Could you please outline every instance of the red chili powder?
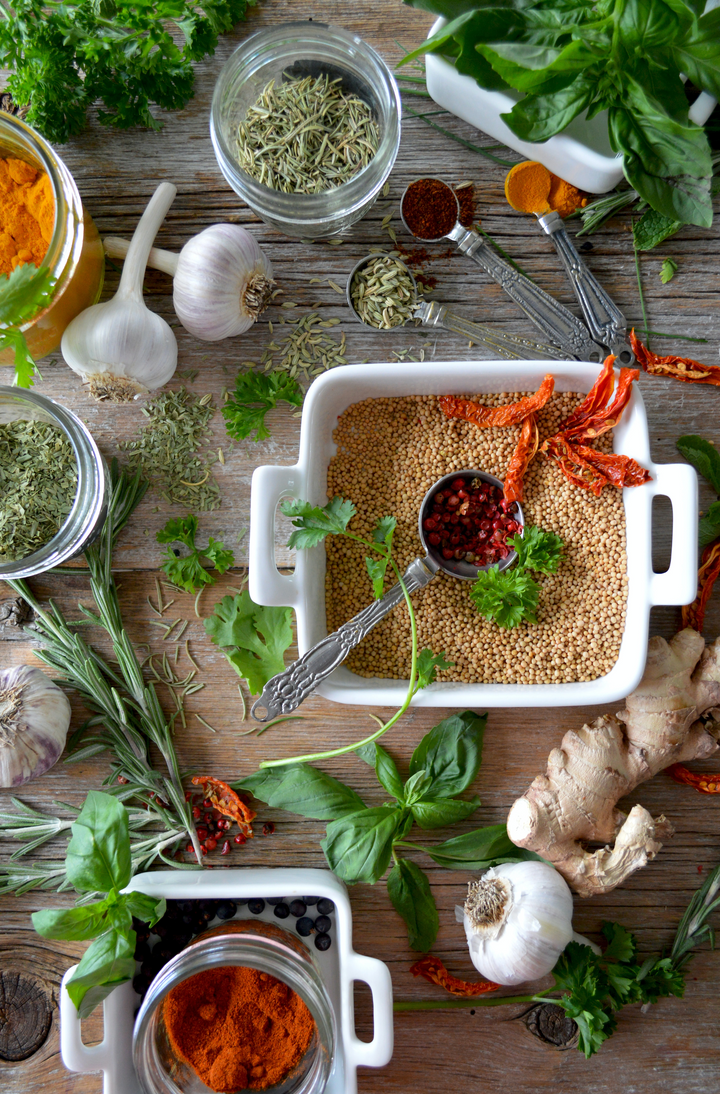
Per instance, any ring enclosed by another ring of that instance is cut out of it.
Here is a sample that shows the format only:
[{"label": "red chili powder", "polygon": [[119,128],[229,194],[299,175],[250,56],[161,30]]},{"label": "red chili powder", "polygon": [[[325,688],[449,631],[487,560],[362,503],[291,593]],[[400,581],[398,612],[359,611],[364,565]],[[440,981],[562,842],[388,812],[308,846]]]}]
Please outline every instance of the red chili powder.
[{"label": "red chili powder", "polygon": [[469,184],[456,189],[455,193],[459,203],[460,211],[459,221],[462,226],[469,229],[472,228],[475,222],[475,204],[474,188],[473,184]]},{"label": "red chili powder", "polygon": [[419,179],[410,185],[404,195],[402,203],[402,214],[408,228],[415,237],[426,240],[437,240],[448,234],[458,221],[458,204],[453,190],[446,184],[436,179]]},{"label": "red chili powder", "polygon": [[215,968],[197,974],[181,982],[170,991],[163,1004],[163,1016],[170,1043],[177,1057],[190,1066],[201,1080],[213,1091],[232,1094],[248,1089],[263,1090],[282,1081],[305,1055],[316,1027],[311,1013],[301,998],[283,982],[270,975],[251,968],[234,966]]}]

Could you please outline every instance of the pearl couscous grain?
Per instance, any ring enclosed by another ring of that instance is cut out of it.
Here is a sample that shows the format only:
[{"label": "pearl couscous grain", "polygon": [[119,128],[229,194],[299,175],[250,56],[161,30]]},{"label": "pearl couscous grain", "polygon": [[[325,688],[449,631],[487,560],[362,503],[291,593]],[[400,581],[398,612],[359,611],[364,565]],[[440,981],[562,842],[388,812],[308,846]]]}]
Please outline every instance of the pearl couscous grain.
[{"label": "pearl couscous grain", "polygon": [[[504,629],[480,616],[469,598],[470,584],[441,573],[427,586],[413,595],[418,627],[418,648],[427,647],[455,663],[452,668],[437,673],[440,680],[468,682],[541,684],[587,681],[606,675],[617,661],[625,620],[627,590],[624,510],[620,491],[606,487],[599,498],[568,483],[550,461],[538,454],[526,474],[523,507],[526,522],[560,535],[565,543],[565,556],[556,574],[534,575],[542,586],[537,624]],[[481,469],[503,479],[521,427],[480,429],[471,424],[446,418],[433,395],[364,400],[349,407],[341,416],[333,436],[338,448],[328,468],[328,495],[350,498],[358,509],[349,529],[369,539],[379,518],[393,514],[397,520],[392,553],[401,570],[422,552],[417,526],[419,508],[426,491],[443,475],[464,469]],[[372,592],[364,563],[365,549],[343,536],[327,536],[326,587],[327,623],[331,632],[370,603]],[[407,611],[400,605],[348,656],[347,667],[362,677],[408,679],[410,668],[410,629]],[[537,417],[541,439],[556,432],[558,425],[585,396],[557,392]],[[483,405],[498,406],[517,401],[523,393],[475,396]],[[611,433],[596,441],[599,451],[611,451]],[[386,589],[395,581],[389,568]]]}]

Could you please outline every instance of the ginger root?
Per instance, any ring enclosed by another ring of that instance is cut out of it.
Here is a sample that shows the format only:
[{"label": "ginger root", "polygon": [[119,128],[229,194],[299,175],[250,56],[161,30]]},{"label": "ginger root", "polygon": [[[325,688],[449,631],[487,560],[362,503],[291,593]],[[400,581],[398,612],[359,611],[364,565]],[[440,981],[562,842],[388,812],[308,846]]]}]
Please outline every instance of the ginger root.
[{"label": "ginger root", "polygon": [[[646,809],[637,804],[627,816],[615,807],[618,800],[669,765],[709,756],[718,749],[710,720],[710,730],[699,719],[720,707],[720,638],[706,649],[703,637],[689,627],[677,634],[669,644],[658,636],[650,640],[644,677],[617,717],[603,716],[578,731],[569,731],[548,759],[547,774],[537,776],[526,793],[513,804],[507,819],[508,836],[517,845],[534,851],[552,863],[581,897],[607,893],[654,857],[674,830],[664,817],[653,819]],[[587,841],[613,844],[592,852],[582,845]]]}]

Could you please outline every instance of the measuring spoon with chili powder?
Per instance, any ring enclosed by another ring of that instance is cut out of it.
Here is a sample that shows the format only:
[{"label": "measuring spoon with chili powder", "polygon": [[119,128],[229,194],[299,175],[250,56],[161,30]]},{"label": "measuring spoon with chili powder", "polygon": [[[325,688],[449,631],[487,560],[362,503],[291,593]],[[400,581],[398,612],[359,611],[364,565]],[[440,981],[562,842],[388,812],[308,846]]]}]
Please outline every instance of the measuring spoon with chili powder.
[{"label": "measuring spoon with chili powder", "polygon": [[[402,579],[408,594],[427,585],[441,571],[460,580],[475,581],[479,573],[495,565],[501,570],[507,569],[516,559],[516,552],[506,544],[506,537],[523,533],[524,516],[519,503],[504,501],[502,481],[484,472],[470,469],[446,474],[428,490],[420,507],[418,529],[425,556],[416,558],[407,568]],[[315,645],[287,669],[267,682],[251,710],[252,717],[260,723],[293,711],[340,665],[367,634],[405,598],[402,587],[398,582],[383,596]]]},{"label": "measuring spoon with chili powder", "polygon": [[545,336],[561,348],[569,358],[592,362],[603,360],[607,354],[605,348],[593,340],[583,322],[555,299],[497,255],[485,238],[460,224],[460,211],[457,196],[448,184],[438,178],[420,178],[409,184],[402,196],[400,210],[403,223],[412,236],[423,242],[435,242],[445,238],[452,240],[460,250],[485,270]]}]

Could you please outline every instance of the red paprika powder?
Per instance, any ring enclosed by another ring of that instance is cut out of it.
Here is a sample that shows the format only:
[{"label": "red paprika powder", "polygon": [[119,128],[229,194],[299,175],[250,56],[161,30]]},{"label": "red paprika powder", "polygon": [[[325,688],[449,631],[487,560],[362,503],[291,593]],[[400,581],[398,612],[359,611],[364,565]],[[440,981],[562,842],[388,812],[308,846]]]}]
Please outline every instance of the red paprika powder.
[{"label": "red paprika powder", "polygon": [[422,240],[438,240],[450,232],[459,219],[458,201],[452,188],[438,179],[427,178],[417,180],[406,189],[402,202],[402,215],[408,228],[413,235]]},{"label": "red paprika powder", "polygon": [[230,966],[211,969],[192,976],[178,984],[170,991],[163,1004],[163,1015],[168,1038],[176,1056],[191,1067],[210,1090],[231,1094],[249,1089],[262,1090],[281,1082],[300,1061],[309,1047],[316,1026],[308,1007],[288,985],[269,974],[247,967]]}]

